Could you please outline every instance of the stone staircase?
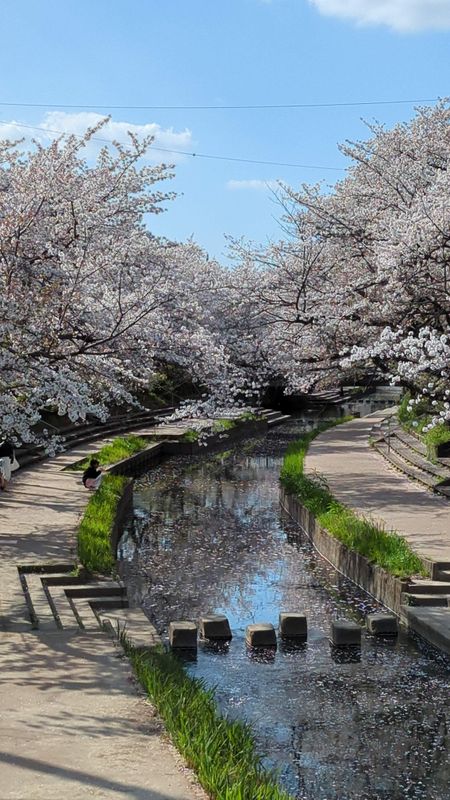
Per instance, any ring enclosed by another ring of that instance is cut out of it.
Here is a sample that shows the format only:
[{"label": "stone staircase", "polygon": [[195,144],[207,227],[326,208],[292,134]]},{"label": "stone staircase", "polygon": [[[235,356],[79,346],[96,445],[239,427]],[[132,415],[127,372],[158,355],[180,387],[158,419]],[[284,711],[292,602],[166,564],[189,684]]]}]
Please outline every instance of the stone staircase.
[{"label": "stone staircase", "polygon": [[443,496],[450,498],[450,466],[449,459],[437,459],[436,463],[432,463],[427,457],[426,447],[418,438],[407,432],[400,426],[395,417],[389,417],[373,427],[370,436],[372,446],[389,464],[410,479],[418,483],[427,489]]},{"label": "stone staircase", "polygon": [[432,580],[410,580],[402,597],[403,602],[401,615],[406,623],[408,628],[450,656],[450,562],[434,563],[432,565]]},{"label": "stone staircase", "polygon": [[60,564],[27,564],[18,566],[19,577],[32,627],[37,631],[46,633],[69,632],[77,632],[86,634],[97,633],[104,630],[117,636],[124,632],[134,645],[140,647],[152,647],[160,643],[160,638],[143,611],[138,608],[129,608],[126,588],[121,581],[103,578],[99,576],[91,577],[81,570],[77,575],[74,565],[70,563]]},{"label": "stone staircase", "polygon": [[[103,423],[98,421],[84,423],[53,430],[54,434],[62,438],[67,449],[111,435],[119,435],[124,432],[140,427],[156,425],[159,418],[172,414],[175,408],[166,408],[159,410],[149,410],[121,416],[112,417]],[[16,455],[22,469],[30,466],[48,457],[43,448],[30,445],[22,447],[16,450]],[[48,425],[43,427],[51,427]]]},{"label": "stone staircase", "polygon": [[273,427],[288,421],[292,416],[284,414],[282,412],[276,411],[269,409],[262,409],[261,415],[267,422],[268,427]]},{"label": "stone staircase", "polygon": [[411,606],[419,606],[450,607],[450,563],[446,562],[433,564],[433,575],[431,579],[411,579],[408,584],[403,594],[403,599],[404,605]]}]

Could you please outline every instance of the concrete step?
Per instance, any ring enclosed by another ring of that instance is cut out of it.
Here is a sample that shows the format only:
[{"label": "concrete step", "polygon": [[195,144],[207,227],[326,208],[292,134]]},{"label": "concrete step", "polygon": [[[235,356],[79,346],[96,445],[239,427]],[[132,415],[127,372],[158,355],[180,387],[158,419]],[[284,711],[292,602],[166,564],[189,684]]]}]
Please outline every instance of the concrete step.
[{"label": "concrete step", "polygon": [[437,580],[415,580],[410,582],[406,591],[415,594],[446,594],[450,595],[450,581],[448,582]]},{"label": "concrete step", "polygon": [[26,588],[30,613],[34,624],[40,630],[48,632],[53,632],[60,629],[60,625],[55,617],[44,586],[42,582],[42,577],[39,573],[31,572],[22,576],[22,580]]},{"label": "concrete step", "polygon": [[113,636],[120,638],[121,635],[125,635],[134,647],[141,649],[146,649],[161,644],[161,639],[156,630],[142,610],[138,608],[123,608],[118,610],[109,610],[98,612],[97,615],[102,628],[106,630]]},{"label": "concrete step", "polygon": [[72,574],[73,564],[31,564],[19,566],[20,581],[33,627],[50,633],[60,629],[68,630],[99,631],[99,622],[94,609],[113,608],[128,606],[126,588],[119,582],[101,578],[86,582],[86,575],[83,571],[78,575]]},{"label": "concrete step", "polygon": [[421,484],[441,496],[450,498],[450,473],[447,465],[440,461],[436,464],[432,463],[427,457],[426,445],[413,435],[404,430],[398,423],[394,423],[387,418],[379,424],[373,426],[370,435],[374,449],[378,452],[393,466],[402,472],[409,478]]},{"label": "concrete step", "polygon": [[290,415],[279,414],[277,417],[268,419],[268,427],[270,427],[284,423],[291,419]]},{"label": "concrete step", "polygon": [[390,464],[410,479],[422,485],[426,488],[444,497],[450,497],[450,485],[442,486],[440,480],[436,475],[432,475],[429,471],[425,471],[418,466],[407,461],[391,447],[390,449],[385,441],[373,441],[373,446],[374,450],[384,457]]},{"label": "concrete step", "polygon": [[427,458],[427,450],[426,445],[415,436],[409,433],[403,429],[400,425],[397,425],[392,428],[392,433],[407,447],[415,452],[422,457]]},{"label": "concrete step", "polygon": [[420,483],[427,488],[433,490],[435,486],[436,482],[435,478],[422,470],[409,464],[395,452],[391,448],[389,451],[387,444],[384,442],[376,442],[374,445],[374,449],[384,457],[390,464],[401,472],[407,477]]},{"label": "concrete step", "polygon": [[73,607],[65,592],[65,587],[62,585],[55,584],[47,586],[47,594],[56,620],[59,627],[64,630],[77,630],[80,626]]},{"label": "concrete step", "polygon": [[393,451],[408,463],[429,474],[436,478],[437,481],[446,479],[449,476],[446,470],[442,467],[436,466],[421,455],[406,445],[405,445],[395,436],[391,436],[390,441],[391,450]]},{"label": "concrete step", "polygon": [[[111,418],[104,423],[94,422],[71,426],[64,429],[54,431],[55,434],[62,437],[67,447],[73,447],[77,444],[87,443],[100,438],[112,437],[122,432],[128,432],[139,426],[157,424],[157,418],[173,413],[174,407],[157,410],[150,410],[127,416]],[[21,468],[28,467],[48,457],[41,448],[30,446],[17,449],[18,458]]]},{"label": "concrete step", "polygon": [[449,581],[450,583],[450,568],[448,569],[445,567],[441,567],[441,565],[433,565],[436,567],[435,572],[435,580],[440,581]]},{"label": "concrete step", "polygon": [[68,586],[65,590],[67,597],[84,599],[99,598],[109,596],[120,597],[126,594],[126,588],[118,583],[116,582],[100,581],[98,582],[88,583],[77,586]]},{"label": "concrete step", "polygon": [[280,415],[281,413],[280,411],[268,409],[262,409],[260,413],[260,416],[264,417],[265,419],[269,419],[274,418]]},{"label": "concrete step", "polygon": [[405,592],[402,596],[404,600],[404,604],[408,606],[435,606],[444,607],[448,606],[449,595],[429,594],[416,594]]},{"label": "concrete step", "polygon": [[104,607],[106,608],[128,606],[128,600],[124,597],[113,595],[106,595],[101,598],[95,598],[81,597],[69,598],[69,600],[80,628],[84,631],[89,632],[98,632],[100,625],[98,615],[99,611]]},{"label": "concrete step", "polygon": [[408,628],[419,634],[426,640],[450,655],[450,608],[437,607],[431,608],[417,608],[404,606],[403,610],[407,623]]},{"label": "concrete step", "polygon": [[437,483],[435,487],[435,491],[440,494],[446,497],[450,497],[450,479],[446,478],[445,480]]}]

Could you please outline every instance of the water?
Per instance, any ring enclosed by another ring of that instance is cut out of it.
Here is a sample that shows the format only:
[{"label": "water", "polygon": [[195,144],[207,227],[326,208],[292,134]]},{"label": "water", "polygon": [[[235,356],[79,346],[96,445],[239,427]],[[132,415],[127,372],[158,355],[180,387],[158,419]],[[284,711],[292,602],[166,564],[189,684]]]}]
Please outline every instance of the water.
[{"label": "water", "polygon": [[[398,640],[378,641],[364,634],[361,650],[347,654],[332,650],[328,637],[331,619],[343,617],[362,621],[366,613],[381,606],[355,587],[317,555],[295,526],[280,515],[278,477],[284,449],[300,430],[311,426],[311,419],[296,420],[257,439],[241,443],[234,451],[195,458],[171,458],[135,483],[135,527],[121,541],[122,572],[132,601],[141,605],[160,632],[165,633],[170,619],[196,619],[203,613],[222,612],[228,616],[234,637],[230,645],[218,648],[200,646],[197,659],[186,664],[189,671],[213,685],[222,711],[252,723],[267,766],[277,768],[281,782],[295,797],[307,800],[443,800],[450,797],[448,660],[430,648],[401,634]],[[281,645],[276,652],[252,653],[245,645],[245,625],[264,620],[276,624],[280,610],[305,610],[310,631],[307,644],[294,649]]]}]

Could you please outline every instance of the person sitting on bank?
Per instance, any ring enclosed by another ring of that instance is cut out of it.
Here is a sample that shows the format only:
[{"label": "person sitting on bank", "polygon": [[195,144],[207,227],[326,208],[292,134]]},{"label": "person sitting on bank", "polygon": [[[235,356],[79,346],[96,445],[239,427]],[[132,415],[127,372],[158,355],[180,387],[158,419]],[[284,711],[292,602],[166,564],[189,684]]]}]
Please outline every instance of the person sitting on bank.
[{"label": "person sitting on bank", "polygon": [[98,488],[100,484],[103,477],[103,473],[101,469],[99,469],[99,462],[96,458],[91,458],[89,467],[85,470],[83,474],[82,481],[84,485],[87,489],[92,489],[94,490]]}]

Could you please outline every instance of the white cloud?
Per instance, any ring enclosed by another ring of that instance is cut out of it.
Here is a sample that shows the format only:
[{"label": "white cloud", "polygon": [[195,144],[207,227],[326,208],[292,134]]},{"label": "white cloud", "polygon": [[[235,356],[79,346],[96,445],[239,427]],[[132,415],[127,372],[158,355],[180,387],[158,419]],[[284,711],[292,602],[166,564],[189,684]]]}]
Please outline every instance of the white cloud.
[{"label": "white cloud", "polygon": [[395,30],[405,32],[413,32],[428,29],[450,29],[450,0],[309,0],[322,14],[352,20],[363,25],[385,25]]},{"label": "white cloud", "polygon": [[[96,135],[86,148],[85,152],[86,158],[93,158],[104,145],[106,140],[116,140],[126,144],[128,140],[127,132],[131,131],[139,137],[154,136],[154,141],[152,147],[145,156],[145,160],[151,163],[158,163],[162,161],[173,163],[183,160],[184,156],[173,152],[163,152],[167,150],[172,151],[192,149],[192,132],[188,129],[177,132],[170,128],[164,129],[157,123],[137,124],[124,121],[109,120]],[[0,139],[19,139],[23,138],[28,142],[34,139],[45,145],[62,133],[67,133],[82,136],[88,128],[97,124],[105,116],[94,112],[88,112],[68,113],[60,111],[53,111],[45,114],[44,118],[33,125],[12,121],[0,124]]]},{"label": "white cloud", "polygon": [[254,179],[252,180],[232,180],[234,179],[228,181],[226,185],[228,189],[233,190],[256,190],[261,191],[271,189],[276,189],[278,185],[277,181],[269,180],[267,181]]}]

